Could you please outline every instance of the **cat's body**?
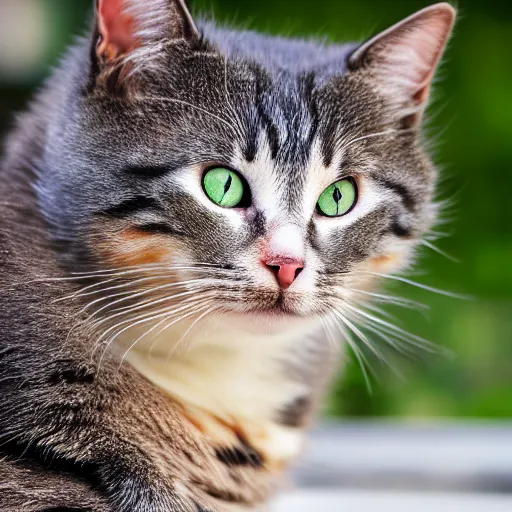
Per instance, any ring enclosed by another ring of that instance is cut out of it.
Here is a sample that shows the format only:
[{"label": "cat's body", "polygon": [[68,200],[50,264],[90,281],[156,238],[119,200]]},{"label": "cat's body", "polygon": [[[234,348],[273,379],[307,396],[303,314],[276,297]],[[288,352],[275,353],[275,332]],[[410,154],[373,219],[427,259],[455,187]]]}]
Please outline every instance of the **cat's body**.
[{"label": "cat's body", "polygon": [[[453,10],[444,3],[362,47],[319,44],[222,29],[209,22],[201,25],[201,38],[182,1],[152,0],[142,12],[138,0],[130,0],[130,21],[119,15],[122,0],[103,0],[98,3],[98,22],[92,38],[73,49],[10,138],[0,177],[0,333],[0,509],[8,511],[37,511],[61,507],[100,511],[260,510],[281,482],[284,468],[302,451],[303,437],[337,360],[335,347],[325,338],[336,315],[329,308],[374,294],[375,274],[403,268],[434,216],[432,204],[435,170],[419,145],[419,119],[428,95],[429,83],[453,23]],[[243,175],[244,196],[234,210],[212,204],[203,177],[220,165]],[[319,195],[333,182],[356,188],[353,204],[340,215],[321,216]],[[417,49],[417,76],[397,77],[405,59],[388,57],[417,30],[428,38]],[[352,321],[365,319],[345,309],[343,328],[358,332]],[[132,28],[140,21],[138,38]]]}]

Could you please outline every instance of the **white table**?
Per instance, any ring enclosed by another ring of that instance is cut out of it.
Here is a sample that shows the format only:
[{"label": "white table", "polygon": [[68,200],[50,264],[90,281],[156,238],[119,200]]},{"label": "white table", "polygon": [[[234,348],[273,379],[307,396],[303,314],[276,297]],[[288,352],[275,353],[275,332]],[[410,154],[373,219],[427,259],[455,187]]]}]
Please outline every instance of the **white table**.
[{"label": "white table", "polygon": [[272,512],[428,512],[512,512],[512,423],[443,422],[419,423],[401,423],[370,421],[326,425],[312,433],[306,453],[292,475],[299,489],[284,496],[273,507]]},{"label": "white table", "polygon": [[310,490],[293,493],[280,499],[272,509],[272,512],[512,512],[512,496],[498,495],[431,493],[424,492],[420,493],[381,491],[363,491]]}]

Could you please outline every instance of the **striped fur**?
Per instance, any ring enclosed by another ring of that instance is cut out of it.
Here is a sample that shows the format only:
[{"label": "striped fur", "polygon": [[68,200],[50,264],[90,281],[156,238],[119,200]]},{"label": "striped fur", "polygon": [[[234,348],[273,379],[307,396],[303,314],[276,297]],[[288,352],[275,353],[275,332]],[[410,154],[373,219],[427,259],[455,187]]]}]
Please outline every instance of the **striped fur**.
[{"label": "striped fur", "polygon": [[[420,241],[434,221],[436,169],[422,146],[421,124],[431,80],[453,24],[454,10],[445,3],[428,8],[361,46],[282,38],[220,27],[208,20],[195,24],[182,0],[99,0],[97,22],[90,38],[75,46],[12,133],[0,175],[0,195],[9,202],[0,204],[0,394],[0,476],[0,510],[35,510],[51,507],[138,512],[262,510],[282,481],[283,471],[299,452],[337,361],[327,322],[334,320],[357,334],[358,322],[373,318],[370,310],[359,310],[353,305],[378,294],[379,274],[391,274],[411,264]],[[212,203],[204,193],[201,176],[213,166],[229,167],[244,176],[252,199],[246,208],[224,209]],[[319,215],[317,201],[327,186],[349,176],[358,188],[358,202],[346,216],[330,218]],[[303,261],[303,271],[285,291],[262,261],[267,253]]]}]

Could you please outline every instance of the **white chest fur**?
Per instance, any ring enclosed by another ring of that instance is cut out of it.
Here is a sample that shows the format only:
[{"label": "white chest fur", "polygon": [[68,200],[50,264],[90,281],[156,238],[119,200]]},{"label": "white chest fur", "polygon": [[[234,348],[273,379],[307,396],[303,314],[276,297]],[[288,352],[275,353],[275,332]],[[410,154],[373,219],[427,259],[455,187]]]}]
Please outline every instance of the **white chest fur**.
[{"label": "white chest fur", "polygon": [[[221,329],[218,324],[210,324],[199,329],[186,340],[186,346],[176,347],[172,340],[180,340],[188,326],[167,332],[156,339],[146,340],[130,349],[124,358],[143,375],[182,404],[193,419],[200,424],[214,442],[225,443],[233,442],[233,430],[225,425],[241,430],[249,442],[269,460],[279,465],[297,456],[302,449],[303,437],[299,429],[282,426],[276,420],[278,412],[308,391],[305,385],[291,377],[284,363],[293,358],[304,332],[291,332],[286,335],[267,335],[242,333],[236,329],[225,329],[225,318]],[[117,343],[124,352],[140,334],[133,332]]]}]

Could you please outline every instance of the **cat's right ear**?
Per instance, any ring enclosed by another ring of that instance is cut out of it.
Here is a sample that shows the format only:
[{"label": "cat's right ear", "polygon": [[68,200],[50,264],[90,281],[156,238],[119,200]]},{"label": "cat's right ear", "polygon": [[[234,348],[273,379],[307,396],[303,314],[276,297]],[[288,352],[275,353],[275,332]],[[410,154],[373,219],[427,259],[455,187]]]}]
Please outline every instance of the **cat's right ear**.
[{"label": "cat's right ear", "polygon": [[115,68],[119,75],[127,75],[132,72],[143,73],[157,57],[164,44],[170,41],[177,40],[193,41],[199,38],[198,30],[188,9],[185,0],[95,0],[96,8],[96,25],[94,35],[93,55],[98,72],[108,72]]}]

